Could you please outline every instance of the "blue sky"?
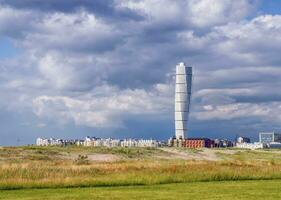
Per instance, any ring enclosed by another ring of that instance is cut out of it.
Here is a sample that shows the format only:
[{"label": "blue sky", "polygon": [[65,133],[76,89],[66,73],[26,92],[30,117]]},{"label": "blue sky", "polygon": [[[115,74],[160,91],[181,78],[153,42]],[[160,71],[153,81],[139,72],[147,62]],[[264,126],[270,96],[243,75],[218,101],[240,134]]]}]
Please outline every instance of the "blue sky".
[{"label": "blue sky", "polygon": [[258,131],[281,131],[281,91],[281,56],[281,1],[267,0],[136,0],[82,0],[78,1],[58,0],[41,1],[37,0],[0,0],[0,140],[0,145],[34,144],[36,137],[83,138],[88,135],[92,136],[121,138],[128,137],[166,139],[174,134],[173,109],[175,64],[182,61],[193,67],[194,74],[193,93],[188,135],[194,137],[226,138],[234,139],[236,135],[248,136],[256,140]]},{"label": "blue sky", "polygon": [[260,10],[265,14],[280,15],[281,6],[281,2],[280,1],[272,0],[263,0],[265,1],[261,1],[261,5],[259,7]]},{"label": "blue sky", "polygon": [[0,42],[1,46],[0,51],[0,58],[3,59],[10,59],[15,56],[17,56],[18,53],[19,55],[19,50],[13,45],[12,41],[8,40],[10,39],[4,38],[0,38]]}]

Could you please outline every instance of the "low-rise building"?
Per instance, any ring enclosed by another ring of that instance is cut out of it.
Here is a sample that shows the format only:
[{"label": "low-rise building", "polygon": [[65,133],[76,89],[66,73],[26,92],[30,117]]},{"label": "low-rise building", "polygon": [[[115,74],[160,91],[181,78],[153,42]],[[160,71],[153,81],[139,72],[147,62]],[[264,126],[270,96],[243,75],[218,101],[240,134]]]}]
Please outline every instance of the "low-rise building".
[{"label": "low-rise building", "polygon": [[237,137],[236,142],[239,143],[250,143],[250,138],[239,136],[241,137]]},{"label": "low-rise building", "polygon": [[84,140],[76,140],[75,143],[77,146],[84,146]]},{"label": "low-rise building", "polygon": [[94,141],[97,139],[92,137],[87,136],[84,141],[84,146],[94,146]]},{"label": "low-rise building", "polygon": [[210,148],[214,147],[214,141],[208,138],[189,138],[185,140],[183,146],[187,148]]},{"label": "low-rise building", "polygon": [[276,142],[272,142],[268,144],[266,144],[266,147],[270,148],[279,149],[281,148],[281,143]]},{"label": "low-rise building", "polygon": [[37,138],[36,141],[36,145],[39,146],[63,146],[72,145],[76,144],[76,140],[65,140],[61,139],[49,138],[50,139],[42,138]]},{"label": "low-rise building", "polygon": [[120,146],[120,140],[116,139],[108,138],[105,139],[103,138],[89,137],[87,136],[84,141],[84,146],[92,146],[97,147],[101,146],[108,147],[113,147]]},{"label": "low-rise building", "polygon": [[115,147],[120,146],[121,141],[117,139],[114,139],[108,138],[106,139],[101,139],[101,146],[110,147]]},{"label": "low-rise building", "polygon": [[141,140],[133,139],[126,139],[122,140],[109,138],[104,139],[104,138],[86,137],[84,141],[84,146],[92,146],[97,147],[101,146],[106,147],[115,147],[119,146],[124,147],[157,147],[159,146],[159,142],[156,140],[148,139],[150,140],[140,139]]},{"label": "low-rise building", "polygon": [[253,143],[236,143],[236,147],[238,148],[251,149],[260,149],[264,148],[264,144],[257,142]]},{"label": "low-rise building", "polygon": [[234,145],[232,141],[225,139],[215,139],[214,142],[214,147],[219,148],[233,147]]},{"label": "low-rise building", "polygon": [[126,140],[122,140],[121,143],[121,147],[136,147],[137,145],[137,141],[133,139],[124,139]]},{"label": "low-rise building", "polygon": [[48,139],[42,138],[37,138],[36,141],[36,145],[39,146],[48,146],[49,144]]},{"label": "low-rise building", "polygon": [[168,141],[168,146],[171,147],[183,147],[184,145],[185,139],[179,138],[181,139],[176,139],[174,136],[172,139],[171,137]]},{"label": "low-rise building", "polygon": [[281,143],[281,133],[271,132],[262,132],[260,133],[259,134],[259,142],[264,144],[268,144],[273,142],[274,144],[274,142]]},{"label": "low-rise building", "polygon": [[147,139],[141,139],[137,141],[137,146],[140,147],[157,147],[159,146],[159,142],[155,140],[149,139],[145,140]]}]

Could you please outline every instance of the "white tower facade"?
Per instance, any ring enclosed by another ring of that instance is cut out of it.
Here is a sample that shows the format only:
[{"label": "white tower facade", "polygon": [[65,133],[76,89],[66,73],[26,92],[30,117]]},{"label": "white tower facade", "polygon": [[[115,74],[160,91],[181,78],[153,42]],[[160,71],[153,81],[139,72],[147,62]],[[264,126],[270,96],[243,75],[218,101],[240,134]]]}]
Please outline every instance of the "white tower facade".
[{"label": "white tower facade", "polygon": [[183,139],[185,138],[185,134],[187,130],[187,124],[190,106],[191,93],[192,79],[192,67],[186,67],[184,63],[182,62],[176,66],[176,76],[175,97],[175,133],[176,139]]}]

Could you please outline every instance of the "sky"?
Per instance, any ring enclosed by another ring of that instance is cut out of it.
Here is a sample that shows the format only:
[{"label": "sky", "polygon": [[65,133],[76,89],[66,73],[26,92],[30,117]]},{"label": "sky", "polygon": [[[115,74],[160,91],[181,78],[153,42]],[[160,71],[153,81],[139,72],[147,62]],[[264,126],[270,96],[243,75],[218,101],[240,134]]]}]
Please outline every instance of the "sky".
[{"label": "sky", "polygon": [[193,67],[193,83],[191,109],[188,127],[188,136],[233,139],[237,136],[246,136],[254,140],[258,140],[258,133],[262,131],[281,131],[281,55],[281,2],[274,0],[104,0],[50,0],[46,1],[34,0],[0,0],[0,145],[21,145],[34,143],[37,137],[74,138],[83,138],[87,136],[125,138],[150,138],[165,140],[174,135],[174,77],[176,63],[183,62]]}]

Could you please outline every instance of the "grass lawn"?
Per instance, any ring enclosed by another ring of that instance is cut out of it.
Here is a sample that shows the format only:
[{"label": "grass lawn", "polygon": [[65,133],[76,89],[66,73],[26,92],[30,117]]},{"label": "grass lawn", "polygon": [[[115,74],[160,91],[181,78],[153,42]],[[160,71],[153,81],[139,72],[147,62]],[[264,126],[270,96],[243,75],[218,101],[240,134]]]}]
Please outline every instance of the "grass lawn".
[{"label": "grass lawn", "polygon": [[192,200],[198,199],[202,200],[207,199],[217,199],[232,200],[245,199],[249,200],[276,199],[281,199],[281,180],[254,180],[252,181],[228,181],[206,182],[181,183],[177,184],[168,184],[145,186],[133,186],[111,187],[97,187],[75,188],[47,189],[31,189],[9,190],[0,190],[0,199],[11,200],[15,200],[19,199],[24,200],[42,199],[47,200],[76,200],[81,199],[85,200],[96,199],[178,199],[194,199]]}]

